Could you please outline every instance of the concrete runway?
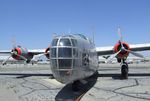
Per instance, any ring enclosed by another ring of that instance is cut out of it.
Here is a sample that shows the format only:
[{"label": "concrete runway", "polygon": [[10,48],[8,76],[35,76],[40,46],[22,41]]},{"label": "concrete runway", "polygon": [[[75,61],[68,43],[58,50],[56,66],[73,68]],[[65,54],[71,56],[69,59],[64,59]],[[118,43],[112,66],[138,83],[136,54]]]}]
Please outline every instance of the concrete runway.
[{"label": "concrete runway", "polygon": [[150,63],[146,63],[144,64],[133,64],[129,65],[129,78],[126,80],[121,80],[120,75],[120,68],[119,64],[101,64],[99,68],[99,72],[98,77],[91,77],[86,79],[81,82],[84,83],[79,85],[80,90],[78,92],[74,92],[71,90],[71,86],[70,84],[66,85],[61,84],[54,79],[51,79],[52,74],[49,65],[12,65],[0,66],[0,101],[122,101],[149,101],[150,99]]}]

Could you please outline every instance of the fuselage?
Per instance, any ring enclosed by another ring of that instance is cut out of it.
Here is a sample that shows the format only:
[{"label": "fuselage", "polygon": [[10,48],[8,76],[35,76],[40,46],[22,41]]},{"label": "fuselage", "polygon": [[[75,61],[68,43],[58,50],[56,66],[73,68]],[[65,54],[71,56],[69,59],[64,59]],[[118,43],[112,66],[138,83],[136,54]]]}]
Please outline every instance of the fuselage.
[{"label": "fuselage", "polygon": [[98,67],[98,59],[97,54],[95,49],[95,45],[87,38],[84,36],[80,34],[74,34],[76,35],[71,35],[59,36],[55,37],[52,41],[50,51],[50,60],[51,60],[50,64],[52,72],[56,80],[57,80],[62,83],[66,83],[64,84],[70,83],[74,81],[82,79],[90,76],[94,73],[95,73]]}]

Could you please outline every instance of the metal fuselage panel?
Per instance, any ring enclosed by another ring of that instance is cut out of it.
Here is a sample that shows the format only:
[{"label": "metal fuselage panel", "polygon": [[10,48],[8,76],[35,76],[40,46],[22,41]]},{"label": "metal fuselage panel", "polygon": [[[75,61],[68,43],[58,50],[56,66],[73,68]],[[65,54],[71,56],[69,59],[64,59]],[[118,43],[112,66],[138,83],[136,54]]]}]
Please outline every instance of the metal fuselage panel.
[{"label": "metal fuselage panel", "polygon": [[51,62],[50,64],[52,71],[53,74],[56,79],[57,80],[62,83],[70,83],[74,81],[82,79],[90,76],[94,74],[92,73],[95,73],[98,67],[98,59],[94,44],[84,37],[84,38],[79,35],[68,35],[64,36],[60,36],[53,39],[51,46],[52,46],[50,52]]}]

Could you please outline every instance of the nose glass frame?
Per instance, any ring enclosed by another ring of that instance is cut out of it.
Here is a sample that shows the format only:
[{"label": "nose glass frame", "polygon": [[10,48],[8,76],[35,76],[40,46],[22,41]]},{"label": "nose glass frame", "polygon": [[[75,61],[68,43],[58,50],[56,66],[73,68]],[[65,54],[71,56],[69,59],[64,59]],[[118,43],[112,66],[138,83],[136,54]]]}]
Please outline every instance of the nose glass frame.
[{"label": "nose glass frame", "polygon": [[[58,37],[60,38],[53,39],[52,44],[50,56],[51,56],[51,64],[52,64],[51,66],[52,70],[63,71],[68,71],[69,69],[69,71],[73,70],[75,60],[78,59],[78,55],[77,40],[75,38],[71,37]],[[58,72],[59,74],[61,73],[59,72]]]}]

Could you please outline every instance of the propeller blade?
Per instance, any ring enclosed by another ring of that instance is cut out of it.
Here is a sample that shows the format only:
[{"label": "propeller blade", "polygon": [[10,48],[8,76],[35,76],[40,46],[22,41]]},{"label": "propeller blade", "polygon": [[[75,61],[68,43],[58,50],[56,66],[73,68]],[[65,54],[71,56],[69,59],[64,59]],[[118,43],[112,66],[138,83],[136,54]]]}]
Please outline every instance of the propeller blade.
[{"label": "propeller blade", "polygon": [[16,48],[16,40],[14,36],[12,38],[12,44],[13,48]]},{"label": "propeller blade", "polygon": [[121,49],[124,49],[124,47],[122,43],[123,38],[122,35],[120,27],[118,29],[118,34],[120,38],[119,42],[120,42],[121,45]]},{"label": "propeller blade", "polygon": [[131,51],[130,52],[130,53],[138,57],[144,58],[145,57],[141,54]]},{"label": "propeller blade", "polygon": [[120,49],[118,52],[110,56],[107,60],[108,63],[114,58],[122,51]]},{"label": "propeller blade", "polygon": [[122,42],[122,38],[123,39],[120,27],[118,29],[118,34],[120,38],[121,43]]},{"label": "propeller blade", "polygon": [[127,51],[133,55],[141,58],[145,58],[144,57],[142,54],[134,52],[130,50],[125,49],[123,50]]},{"label": "propeller blade", "polygon": [[2,62],[2,65],[5,65],[7,61],[8,61],[11,56],[11,54],[6,60]]}]

